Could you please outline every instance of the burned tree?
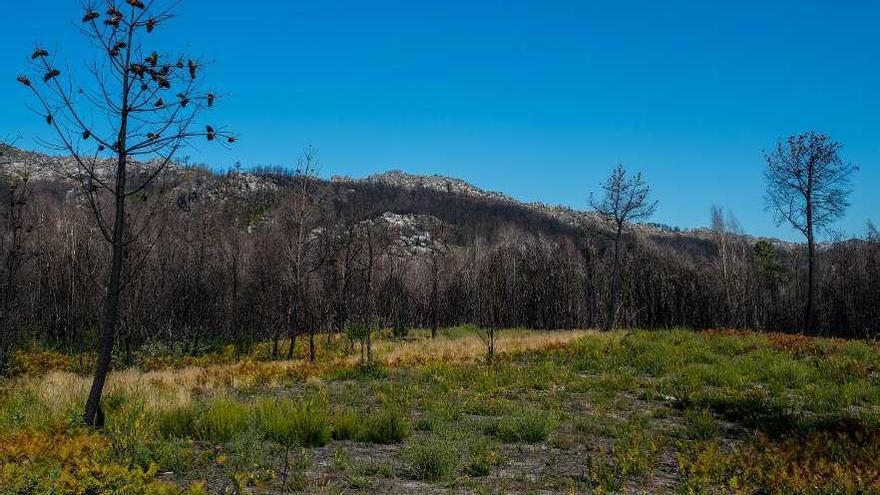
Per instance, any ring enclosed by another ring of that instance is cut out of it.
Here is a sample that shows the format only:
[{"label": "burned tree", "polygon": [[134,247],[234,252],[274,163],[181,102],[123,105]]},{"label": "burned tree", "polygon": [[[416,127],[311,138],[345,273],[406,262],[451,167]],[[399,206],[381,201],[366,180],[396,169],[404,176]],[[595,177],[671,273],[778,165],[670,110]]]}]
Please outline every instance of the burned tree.
[{"label": "burned tree", "polygon": [[815,294],[815,259],[816,231],[825,228],[843,216],[849,204],[850,180],[857,167],[843,161],[839,153],[842,145],[826,135],[811,131],[779,140],[774,151],[764,153],[767,166],[765,173],[767,185],[766,195],[767,209],[772,212],[778,225],[788,223],[805,237],[807,244],[807,292],[803,315],[803,329],[807,332],[812,331]]},{"label": "burned tree", "polygon": [[[13,322],[16,310],[19,306],[19,278],[20,270],[25,258],[24,237],[32,228],[26,217],[26,209],[33,190],[28,169],[18,170],[9,170],[5,168],[0,173],[0,194],[2,198],[3,213],[0,219],[4,226],[0,240],[0,251],[3,259],[2,302],[0,302],[0,376],[6,371],[9,350],[13,342]],[[10,146],[0,143],[0,166],[10,165],[4,158]]]},{"label": "burned tree", "polygon": [[428,258],[430,285],[430,290],[428,298],[428,303],[431,333],[431,339],[436,338],[439,326],[440,319],[441,293],[441,277],[444,266],[448,264],[449,249],[447,228],[445,224],[439,223],[432,229],[431,236],[433,243],[429,251]]},{"label": "burned tree", "polygon": [[602,218],[611,224],[613,244],[613,265],[612,269],[611,298],[606,325],[606,329],[615,329],[617,324],[620,292],[621,246],[626,227],[632,222],[649,218],[655,211],[658,202],[649,200],[650,188],[645,182],[640,172],[628,177],[626,169],[619,163],[602,186],[604,193],[603,199],[597,201],[591,193],[589,200],[590,204]]},{"label": "burned tree", "polygon": [[59,166],[58,172],[76,181],[110,250],[98,361],[93,382],[85,405],[83,421],[88,426],[100,426],[103,415],[100,406],[102,391],[111,366],[111,357],[119,322],[120,300],[125,284],[126,265],[131,246],[149,226],[152,215],[146,214],[137,219],[125,207],[134,196],[146,200],[156,179],[169,166],[177,152],[195,138],[232,143],[235,137],[200,120],[203,111],[215,105],[216,94],[202,89],[203,62],[184,56],[164,55],[154,50],[156,32],[173,17],[172,11],[151,0],[110,1],[86,4],[80,31],[91,42],[98,55],[94,62],[85,66],[91,82],[85,85],[64,73],[47,50],[37,47],[31,55],[34,79],[22,74],[17,80],[31,92],[37,103],[37,110],[58,140],[48,144],[71,156],[74,167]]},{"label": "burned tree", "polygon": [[745,278],[742,261],[747,248],[742,241],[742,229],[738,221],[732,213],[717,205],[712,205],[710,212],[710,232],[717,251],[718,269],[721,273],[720,279],[725,311],[718,311],[718,322],[724,325],[742,326],[746,324],[746,319],[742,313],[747,309],[745,304],[737,304],[737,298],[742,296]]},{"label": "burned tree", "polygon": [[[287,261],[290,291],[290,324],[289,331],[290,345],[286,359],[292,359],[297,328],[306,327],[309,338],[309,359],[313,362],[316,358],[315,326],[316,318],[310,300],[311,295],[310,278],[321,265],[319,246],[319,240],[315,233],[320,224],[320,210],[324,202],[322,186],[318,177],[319,164],[316,150],[309,145],[298,159],[291,192],[283,211],[285,231],[289,239],[284,255]],[[273,353],[278,351],[273,343]]]}]

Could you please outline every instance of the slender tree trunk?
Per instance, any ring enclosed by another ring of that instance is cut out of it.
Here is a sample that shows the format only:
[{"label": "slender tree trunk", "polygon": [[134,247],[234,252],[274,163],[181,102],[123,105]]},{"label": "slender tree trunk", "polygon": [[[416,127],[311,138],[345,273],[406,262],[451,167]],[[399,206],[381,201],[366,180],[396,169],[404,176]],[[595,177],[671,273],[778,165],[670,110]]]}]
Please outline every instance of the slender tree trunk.
[{"label": "slender tree trunk", "polygon": [[622,231],[619,226],[615,236],[614,245],[613,272],[612,277],[612,289],[610,311],[607,326],[607,330],[615,330],[617,325],[617,318],[619,299],[620,271],[620,243],[622,235]]},{"label": "slender tree trunk", "polygon": [[289,329],[288,334],[290,342],[286,356],[286,360],[293,360],[295,352],[296,330],[296,326],[299,320],[298,315],[296,312],[296,302],[291,300],[292,311],[289,316],[289,322],[288,320]]},{"label": "slender tree trunk", "polygon": [[130,367],[134,365],[134,359],[132,345],[132,338],[131,331],[132,330],[128,329],[125,334],[124,342],[125,348],[125,366]]},{"label": "slender tree trunk", "polygon": [[97,366],[84,411],[83,420],[86,425],[91,427],[102,426],[96,419],[99,415],[101,396],[105,382],[110,370],[112,353],[118,320],[123,262],[124,241],[123,234],[125,227],[125,176],[126,170],[125,157],[121,154],[118,167],[115,220],[112,233],[112,242],[111,265],[106,295],[107,299],[103,319],[103,326]]},{"label": "slender tree trunk", "polygon": [[309,358],[313,363],[316,359],[316,349],[315,334],[314,329],[310,328],[309,333]]},{"label": "slender tree trunk", "polygon": [[290,345],[287,349],[287,360],[290,361],[293,357],[296,351],[296,331],[292,327],[289,334],[290,340]]},{"label": "slender tree trunk", "polygon": [[487,364],[492,365],[494,361],[495,341],[495,331],[494,327],[488,330],[487,335]]},{"label": "slender tree trunk", "polygon": [[10,189],[9,204],[9,221],[12,232],[10,247],[5,260],[6,270],[6,277],[4,289],[4,295],[0,317],[0,377],[5,374],[8,363],[8,355],[13,341],[12,330],[13,313],[17,304],[17,293],[16,289],[21,247],[21,235],[22,225],[21,218],[23,213],[22,208],[23,201],[19,202],[16,195],[16,187]]},{"label": "slender tree trunk", "polygon": [[6,373],[8,351],[12,340],[11,335],[10,315],[13,308],[13,296],[15,284],[15,277],[16,257],[15,250],[8,255],[7,262],[7,277],[2,312],[0,315],[0,377]]},{"label": "slender tree trunk", "polygon": [[[122,285],[122,275],[124,259],[126,223],[125,209],[126,197],[127,163],[127,121],[129,109],[129,74],[127,70],[122,76],[123,95],[120,110],[120,126],[116,143],[118,160],[116,168],[115,201],[115,216],[111,237],[111,263],[106,294],[106,302],[98,361],[95,374],[84,410],[83,421],[89,427],[102,426],[103,418],[100,403],[104,385],[110,370],[112,354],[119,314],[119,304]],[[130,63],[131,53],[130,48],[126,55],[125,67]],[[132,34],[130,29],[128,37],[130,47]]]},{"label": "slender tree trunk", "polygon": [[9,340],[7,335],[9,330],[5,315],[0,316],[1,321],[0,322],[0,377],[5,374],[7,365],[6,360],[7,349]]},{"label": "slender tree trunk", "polygon": [[293,360],[295,353],[296,339],[296,335],[295,331],[291,330],[289,338],[290,343],[286,357],[287,360]]},{"label": "slender tree trunk", "polygon": [[434,259],[432,269],[432,279],[431,302],[431,337],[432,339],[436,338],[439,324],[438,320],[439,292],[439,278],[437,262]]},{"label": "slender tree trunk", "polygon": [[806,228],[808,256],[807,295],[804,317],[804,332],[811,334],[813,329],[813,321],[814,289],[815,246],[813,218],[813,205],[812,196],[813,178],[812,167],[808,175],[808,185],[806,197]]},{"label": "slender tree trunk", "polygon": [[811,231],[808,241],[808,255],[807,298],[804,316],[804,331],[809,334],[813,332],[813,310],[814,306],[815,264],[815,244]]}]

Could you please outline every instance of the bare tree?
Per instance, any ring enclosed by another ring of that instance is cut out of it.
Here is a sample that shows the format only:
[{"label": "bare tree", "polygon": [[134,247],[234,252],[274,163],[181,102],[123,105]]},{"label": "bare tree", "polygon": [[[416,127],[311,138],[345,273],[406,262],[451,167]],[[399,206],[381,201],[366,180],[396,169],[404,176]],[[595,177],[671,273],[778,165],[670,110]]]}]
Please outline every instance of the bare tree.
[{"label": "bare tree", "polygon": [[[8,352],[12,342],[14,312],[18,307],[20,293],[18,286],[20,268],[24,260],[24,236],[32,229],[25,217],[26,209],[32,193],[32,185],[30,179],[30,172],[26,168],[22,170],[10,170],[5,168],[0,173],[4,207],[2,220],[4,224],[3,235],[0,239],[0,251],[3,257],[4,279],[2,283],[2,303],[0,303],[0,376],[6,371]],[[11,146],[0,142],[0,166],[10,165],[9,159],[4,157]]]},{"label": "bare tree", "polygon": [[428,258],[430,283],[430,290],[428,303],[430,316],[431,338],[436,338],[439,325],[439,315],[441,300],[441,273],[449,255],[448,234],[446,225],[440,223],[433,227],[431,233],[432,245],[428,254]]},{"label": "bare tree", "polygon": [[787,223],[803,234],[807,242],[808,269],[807,274],[807,294],[803,317],[803,329],[808,332],[812,330],[815,293],[815,241],[817,229],[826,229],[834,222],[843,216],[849,204],[850,180],[857,167],[842,160],[839,154],[842,145],[826,135],[810,131],[805,133],[778,140],[776,147],[772,152],[765,152],[767,167],[765,174],[767,185],[766,196],[767,208],[772,211],[778,225]]},{"label": "bare tree", "polygon": [[37,47],[32,54],[34,81],[22,74],[17,81],[30,90],[38,104],[36,110],[53,130],[58,141],[49,144],[71,156],[74,167],[59,166],[58,171],[79,183],[100,231],[110,246],[110,260],[98,361],[94,378],[84,410],[83,422],[90,426],[100,426],[103,416],[100,405],[102,390],[111,366],[111,357],[118,325],[121,294],[125,285],[124,270],[130,247],[151,222],[150,213],[135,219],[126,209],[127,200],[136,195],[144,198],[153,182],[168,166],[177,152],[195,137],[233,142],[236,138],[224,130],[207,125],[198,128],[203,111],[215,104],[216,94],[202,90],[201,75],[203,63],[185,56],[161,55],[147,46],[154,45],[154,32],[174,16],[170,7],[163,7],[153,0],[107,0],[86,3],[80,32],[90,40],[99,55],[94,62],[84,64],[91,83],[84,86],[69,76],[63,83],[60,67],[45,49]]},{"label": "bare tree", "polygon": [[880,243],[880,232],[870,219],[868,220],[865,227],[866,231],[865,237],[868,242],[873,244]]},{"label": "bare tree", "polygon": [[291,345],[288,349],[287,359],[293,359],[294,340],[297,327],[305,326],[309,337],[309,358],[312,362],[316,359],[315,320],[310,302],[309,277],[322,265],[319,256],[319,240],[314,234],[314,230],[318,228],[320,219],[319,210],[323,204],[322,186],[318,177],[319,162],[317,158],[317,151],[309,145],[298,159],[291,195],[284,213],[286,226],[290,236],[290,242],[286,251],[292,289],[290,301],[293,326],[289,328]]},{"label": "bare tree", "polygon": [[733,272],[737,262],[738,251],[737,246],[742,230],[737,220],[730,211],[725,212],[724,208],[714,204],[710,209],[711,230],[714,241],[717,246],[722,277],[725,304],[728,310],[728,321],[723,322],[728,326],[735,306],[732,293],[733,287],[738,279]]},{"label": "bare tree", "polygon": [[650,188],[645,182],[640,172],[628,177],[626,170],[622,164],[618,164],[603,185],[604,197],[600,200],[596,200],[591,193],[589,200],[592,207],[607,221],[612,224],[613,248],[613,266],[611,296],[608,318],[606,324],[607,330],[616,328],[618,313],[620,286],[620,268],[621,242],[626,228],[632,222],[649,218],[656,211],[657,201],[649,201]]}]

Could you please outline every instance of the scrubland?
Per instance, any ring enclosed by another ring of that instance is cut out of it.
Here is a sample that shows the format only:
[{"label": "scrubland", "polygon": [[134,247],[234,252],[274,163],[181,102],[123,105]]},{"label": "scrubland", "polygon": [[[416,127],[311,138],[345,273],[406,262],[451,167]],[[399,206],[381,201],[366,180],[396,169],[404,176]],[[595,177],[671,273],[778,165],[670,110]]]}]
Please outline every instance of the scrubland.
[{"label": "scrubland", "polygon": [[375,335],[372,364],[361,363],[359,349],[343,338],[321,339],[317,361],[310,362],[299,348],[292,361],[271,361],[269,344],[258,344],[244,353],[230,346],[197,356],[183,356],[163,348],[137,355],[137,367],[113,372],[105,390],[105,427],[96,431],[79,427],[82,403],[89,383],[88,356],[71,356],[38,349],[17,352],[13,361],[14,376],[0,382],[0,494],[360,493],[693,493],[854,494],[880,493],[880,347],[869,342],[729,331],[501,331],[492,365],[484,361],[485,346],[473,328],[452,328],[431,339],[425,331],[413,330],[406,339]]}]

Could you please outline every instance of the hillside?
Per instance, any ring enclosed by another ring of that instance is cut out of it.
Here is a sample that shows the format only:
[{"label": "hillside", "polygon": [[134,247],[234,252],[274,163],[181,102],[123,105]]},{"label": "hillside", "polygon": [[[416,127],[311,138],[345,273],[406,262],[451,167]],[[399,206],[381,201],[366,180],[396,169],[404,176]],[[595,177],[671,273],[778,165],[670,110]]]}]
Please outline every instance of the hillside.
[{"label": "hillside", "polygon": [[[608,225],[593,212],[519,201],[501,193],[486,191],[458,179],[439,176],[414,176],[397,170],[364,178],[303,179],[284,169],[238,169],[218,174],[204,167],[174,165],[132,203],[131,214],[154,222],[143,226],[147,235],[131,245],[144,256],[139,276],[149,291],[130,295],[155,310],[151,316],[137,303],[129,307],[133,331],[131,346],[143,345],[170,327],[189,329],[166,337],[199,346],[207,334],[212,339],[263,338],[285,332],[341,332],[351,320],[376,310],[380,324],[400,328],[476,323],[543,328],[603,327],[610,318],[608,313],[613,257]],[[694,328],[731,327],[800,331],[803,257],[797,244],[705,229],[681,230],[647,223],[630,226],[624,238],[619,319],[625,325],[647,327],[684,326]],[[23,305],[41,309],[22,316],[36,321],[21,324],[39,340],[63,341],[92,334],[100,305],[100,277],[83,277],[79,263],[98,273],[106,260],[88,200],[76,178],[76,165],[69,160],[10,148],[5,155],[5,172],[31,175],[23,249],[33,252],[18,278]],[[876,241],[831,243],[820,249],[818,332],[842,336],[870,336],[876,333],[880,309],[866,302],[880,296],[880,250]],[[307,295],[292,285],[295,270],[308,270]],[[131,181],[148,174],[155,164],[132,164]],[[305,314],[291,314],[291,297],[304,297]],[[480,309],[490,298],[499,305],[490,313]],[[298,318],[295,329],[277,327]],[[298,194],[304,184],[309,192],[305,199]],[[222,323],[224,329],[219,336],[213,327]]]},{"label": "hillside", "polygon": [[[409,215],[431,215],[438,211],[456,209],[462,211],[458,216],[444,215],[450,224],[467,223],[468,217],[480,216],[468,210],[488,207],[508,221],[521,222],[526,227],[549,233],[595,232],[606,229],[605,221],[595,212],[536,202],[523,202],[503,193],[485,190],[460,179],[438,175],[412,175],[396,169],[362,178],[332,176],[327,184],[341,192],[370,195],[381,189],[386,198],[375,201],[388,208],[385,212],[374,206],[369,210],[377,219],[386,214]],[[172,185],[172,192],[189,202],[201,199],[217,201],[236,200],[264,202],[292,184],[287,171],[277,169],[249,171],[245,169],[223,174],[215,174],[203,169],[193,169],[175,164],[167,168],[165,186]],[[34,180],[59,182],[73,189],[78,184],[70,178],[76,175],[77,165],[72,160],[14,148],[9,148],[0,162],[5,169],[17,172],[28,172]],[[638,223],[633,226],[634,231],[649,237],[675,244],[702,243],[712,235],[707,229],[682,229],[650,223]],[[784,240],[768,239],[778,246],[789,245]],[[743,237],[752,241],[758,239],[748,236]]]}]

